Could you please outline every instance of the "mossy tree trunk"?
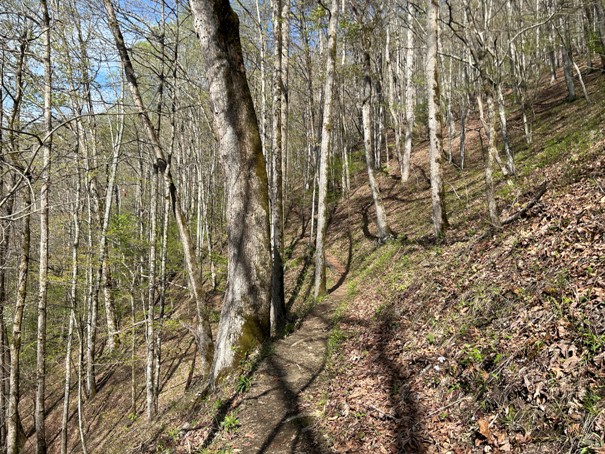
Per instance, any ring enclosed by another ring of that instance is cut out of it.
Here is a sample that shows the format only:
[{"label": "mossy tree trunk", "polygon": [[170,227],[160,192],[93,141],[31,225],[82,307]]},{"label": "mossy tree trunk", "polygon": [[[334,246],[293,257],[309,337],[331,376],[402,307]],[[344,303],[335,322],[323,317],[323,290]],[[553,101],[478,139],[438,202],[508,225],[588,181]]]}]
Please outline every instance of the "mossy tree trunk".
[{"label": "mossy tree trunk", "polygon": [[213,105],[215,133],[218,139],[219,151],[225,174],[227,234],[228,284],[223,303],[216,344],[211,382],[228,372],[242,358],[270,335],[271,257],[269,226],[268,182],[257,118],[247,80],[239,32],[239,19],[227,0],[190,0],[196,30],[200,39],[202,54],[205,60],[211,100]]}]

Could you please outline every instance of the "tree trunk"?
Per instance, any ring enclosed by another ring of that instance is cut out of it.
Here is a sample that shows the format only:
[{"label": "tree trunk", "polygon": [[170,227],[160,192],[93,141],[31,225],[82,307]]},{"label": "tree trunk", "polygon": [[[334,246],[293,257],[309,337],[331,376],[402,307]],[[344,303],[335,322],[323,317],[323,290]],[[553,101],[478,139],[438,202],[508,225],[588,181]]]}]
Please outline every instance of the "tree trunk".
[{"label": "tree trunk", "polygon": [[214,110],[214,124],[226,180],[227,224],[228,287],[224,299],[219,326],[211,382],[215,381],[266,339],[270,333],[271,259],[269,228],[268,183],[257,119],[247,81],[239,33],[239,19],[231,7],[228,0],[190,0],[196,30],[200,39],[203,54],[206,64],[210,95]]},{"label": "tree trunk", "polygon": [[401,172],[402,182],[407,182],[409,178],[412,146],[413,132],[415,120],[415,85],[412,80],[414,64],[414,44],[413,21],[411,6],[408,1],[407,8],[407,20],[408,24],[406,46],[405,69],[404,73],[405,81],[405,134],[404,141],[403,160],[401,166]]},{"label": "tree trunk", "polygon": [[427,45],[426,68],[426,77],[428,88],[428,115],[429,137],[430,144],[429,155],[431,186],[432,214],[435,235],[439,239],[444,237],[447,221],[441,163],[442,157],[442,123],[438,77],[436,61],[437,57],[437,45],[439,0],[427,0]]},{"label": "tree trunk", "polygon": [[502,92],[501,85],[497,84],[496,90],[497,98],[498,112],[503,140],[505,149],[506,160],[506,164],[507,170],[509,175],[515,175],[516,172],[514,160],[514,156],[510,145],[510,141],[509,137],[508,132],[504,99]]},{"label": "tree trunk", "polygon": [[603,5],[602,0],[596,0],[595,3],[596,16],[600,39],[600,44],[598,52],[601,60],[602,70],[605,71],[605,9]]},{"label": "tree trunk", "polygon": [[564,62],[564,74],[566,83],[567,91],[567,101],[570,102],[575,100],[576,98],[574,83],[573,78],[573,62],[572,58],[571,51],[566,43],[564,43],[562,49],[563,56]]},{"label": "tree trunk", "polygon": [[112,0],[103,0],[108,17],[110,26],[134,103],[140,120],[154,153],[155,159],[155,165],[163,175],[166,185],[169,189],[172,209],[175,216],[180,238],[182,243],[188,277],[189,288],[196,305],[198,315],[202,317],[198,321],[196,338],[201,359],[202,369],[204,376],[210,371],[214,346],[209,320],[209,311],[203,299],[201,281],[201,272],[196,259],[194,245],[192,241],[187,221],[183,212],[181,202],[168,160],[160,143],[159,136],[153,127],[140,92],[136,75],[121,31],[116,16]]},{"label": "tree trunk", "polygon": [[[24,310],[27,298],[30,252],[31,233],[30,224],[30,215],[26,215],[23,219],[21,228],[20,249],[20,254],[17,283],[17,296],[14,313],[10,349],[10,365],[7,419],[7,454],[19,454],[25,440],[22,434],[21,422],[18,410],[20,397],[20,368],[21,334]],[[23,208],[29,212],[31,203],[31,192],[25,189],[23,199]]]},{"label": "tree trunk", "polygon": [[[400,163],[402,163],[403,159],[401,147],[401,124],[399,110],[397,103],[396,83],[395,82],[394,69],[391,61],[390,50],[390,27],[387,27],[385,50],[385,55],[388,84],[388,91],[389,109],[393,122],[393,127],[395,135],[395,154]],[[387,150],[388,148],[388,142],[387,144]]]},{"label": "tree trunk", "polygon": [[145,330],[146,353],[145,374],[146,404],[146,414],[147,420],[152,420],[156,414],[156,409],[154,405],[155,398],[153,393],[154,389],[154,322],[156,289],[157,237],[158,170],[155,166],[152,170],[150,181],[149,238],[149,247],[148,270],[149,279],[148,286],[147,302],[145,310],[146,315]]},{"label": "tree trunk", "polygon": [[282,125],[283,81],[283,33],[282,0],[273,0],[274,55],[273,90],[273,110],[271,164],[271,228],[272,250],[272,281],[271,304],[271,333],[276,333],[284,326],[286,313],[284,292],[283,249],[283,171],[282,164],[284,143],[282,136],[283,130]]},{"label": "tree trunk", "polygon": [[323,119],[321,137],[321,144],[318,170],[319,174],[317,211],[317,226],[315,255],[314,295],[316,299],[326,294],[325,235],[326,237],[328,219],[327,212],[327,189],[328,181],[327,168],[332,136],[333,122],[334,86],[336,63],[337,32],[338,16],[338,0],[332,0],[330,10],[328,29],[328,37],[324,97]]},{"label": "tree trunk", "polygon": [[364,144],[368,177],[374,203],[376,213],[377,235],[378,242],[382,242],[392,235],[391,231],[388,225],[386,215],[380,193],[379,185],[375,178],[374,171],[375,166],[374,159],[374,149],[372,112],[371,101],[372,88],[371,69],[371,65],[369,45],[366,37],[363,53],[363,65],[364,71],[363,88],[362,113]]},{"label": "tree trunk", "polygon": [[35,407],[36,453],[45,454],[47,449],[45,434],[45,426],[46,342],[48,274],[49,209],[49,192],[52,138],[52,83],[50,18],[47,0],[41,0],[42,12],[42,23],[45,31],[44,36],[44,113],[45,135],[42,147],[42,159],[43,167],[41,175],[42,185],[40,192],[40,238],[39,261],[39,287],[38,310],[37,345],[36,376],[37,388],[36,392]]},{"label": "tree trunk", "polygon": [[65,379],[63,401],[63,408],[61,430],[61,453],[66,454],[68,451],[68,433],[67,428],[68,424],[71,388],[71,362],[74,328],[76,320],[77,297],[79,266],[78,257],[80,234],[80,222],[79,218],[80,204],[80,173],[78,170],[72,216],[73,227],[72,240],[72,271],[70,287],[69,302],[70,309],[69,318],[69,324],[66,343],[67,343],[65,357]]},{"label": "tree trunk", "polygon": [[495,159],[494,158],[496,152],[495,135],[495,120],[493,95],[489,88],[486,92],[487,114],[487,118],[485,117],[481,95],[477,95],[477,100],[481,122],[488,138],[488,143],[487,152],[483,151],[484,159],[484,173],[486,188],[486,196],[489,216],[492,227],[501,228],[501,222],[498,213],[494,190],[493,168]]}]

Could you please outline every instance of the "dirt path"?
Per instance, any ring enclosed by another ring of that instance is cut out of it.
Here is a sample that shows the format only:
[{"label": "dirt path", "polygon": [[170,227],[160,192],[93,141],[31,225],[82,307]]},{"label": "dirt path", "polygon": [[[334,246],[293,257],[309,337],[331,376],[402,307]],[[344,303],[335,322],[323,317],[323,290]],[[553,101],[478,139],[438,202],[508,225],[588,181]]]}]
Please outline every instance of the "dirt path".
[{"label": "dirt path", "polygon": [[[313,426],[314,420],[310,410],[305,410],[302,405],[302,396],[313,391],[318,386],[317,380],[326,363],[326,350],[331,327],[330,322],[332,314],[345,294],[344,286],[340,285],[325,301],[315,307],[305,320],[301,328],[291,335],[275,343],[273,352],[263,363],[255,375],[250,389],[238,410],[238,414],[240,425],[237,437],[229,443],[235,448],[233,452],[254,453],[321,453],[326,451],[322,446],[321,436],[315,432]],[[335,258],[327,256],[330,267],[337,276],[344,273],[344,268]]]}]

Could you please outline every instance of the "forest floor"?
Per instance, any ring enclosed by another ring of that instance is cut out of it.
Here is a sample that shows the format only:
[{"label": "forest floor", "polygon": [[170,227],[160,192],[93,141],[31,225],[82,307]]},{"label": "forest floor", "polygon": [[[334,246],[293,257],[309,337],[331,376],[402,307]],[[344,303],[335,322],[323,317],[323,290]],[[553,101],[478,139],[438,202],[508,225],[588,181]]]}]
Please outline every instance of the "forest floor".
[{"label": "forest floor", "polygon": [[[335,301],[327,306],[333,311],[326,359],[312,386],[292,387],[285,392],[277,416],[261,400],[236,409],[239,425],[234,436],[224,432],[204,452],[471,453],[605,453],[605,111],[605,79],[597,72],[584,75],[593,105],[581,99],[566,103],[562,80],[539,91],[533,145],[525,145],[519,113],[513,113],[509,125],[517,155],[517,174],[513,182],[499,174],[497,200],[503,219],[526,207],[546,181],[547,191],[522,217],[496,231],[490,228],[485,207],[480,142],[477,132],[468,134],[466,170],[445,164],[450,227],[444,242],[432,237],[425,142],[415,149],[413,181],[402,188],[394,162],[380,173],[380,183],[390,223],[398,237],[381,245],[374,238],[374,208],[364,171],[355,174],[352,192],[335,207],[328,235],[329,251],[345,268],[340,275]],[[304,322],[299,331],[277,344],[278,358],[288,355],[295,378],[309,352],[296,342],[312,334],[317,324]],[[299,255],[289,266],[289,284],[296,296],[306,268]],[[282,386],[263,377],[250,390],[252,401],[262,390]],[[268,360],[266,375],[288,374]],[[324,343],[319,344],[314,361],[325,354]],[[312,313],[315,317],[326,307],[319,304]],[[311,275],[304,282],[309,293]],[[284,427],[298,419],[300,424]],[[307,366],[316,371],[313,360]]]},{"label": "forest floor", "polygon": [[[547,182],[547,192],[523,217],[497,231],[490,230],[485,205],[482,157],[477,124],[469,123],[465,170],[454,164],[444,164],[450,226],[445,241],[436,241],[432,235],[426,142],[415,145],[412,179],[402,186],[394,160],[380,172],[379,178],[389,222],[398,237],[380,245],[374,240],[374,209],[361,154],[354,155],[352,192],[334,203],[328,235],[329,297],[315,304],[310,296],[313,276],[306,229],[290,232],[286,264],[287,302],[292,314],[287,334],[241,364],[240,370],[204,400],[195,395],[197,372],[194,343],[184,324],[194,316],[192,306],[179,301],[183,291],[173,293],[164,332],[160,418],[148,424],[143,417],[143,362],[124,357],[108,358],[98,396],[84,407],[91,452],[264,453],[308,452],[367,453],[591,453],[604,452],[605,414],[605,114],[605,78],[597,71],[584,75],[592,104],[581,98],[567,103],[562,80],[537,92],[533,145],[524,143],[520,112],[511,112],[509,125],[518,171],[513,182],[498,173],[497,202],[503,218],[521,210],[533,197],[543,180]],[[129,390],[134,370],[138,406],[132,409]],[[77,434],[75,413],[69,431]],[[71,445],[78,452],[76,436]],[[450,145],[457,150],[457,137]]]}]

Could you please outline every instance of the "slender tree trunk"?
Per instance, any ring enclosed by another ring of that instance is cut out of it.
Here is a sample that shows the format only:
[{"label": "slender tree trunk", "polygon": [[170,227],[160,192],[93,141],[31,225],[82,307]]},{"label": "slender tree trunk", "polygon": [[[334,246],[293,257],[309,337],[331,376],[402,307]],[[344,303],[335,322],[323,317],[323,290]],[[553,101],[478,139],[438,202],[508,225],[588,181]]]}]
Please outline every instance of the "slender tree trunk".
[{"label": "slender tree trunk", "polygon": [[448,224],[445,207],[445,198],[441,167],[442,153],[442,124],[439,87],[436,61],[437,57],[437,45],[439,0],[427,0],[427,45],[426,68],[426,78],[428,86],[428,117],[430,148],[429,157],[431,185],[432,215],[435,235],[438,239],[444,237],[446,228]]},{"label": "slender tree trunk", "polygon": [[331,144],[333,122],[334,86],[336,63],[337,32],[338,16],[338,0],[331,1],[328,29],[328,37],[324,97],[323,119],[318,174],[319,172],[317,231],[315,254],[315,264],[314,295],[316,299],[326,294],[325,235],[326,237],[328,219],[327,212],[327,191],[328,177],[327,172],[328,160]]},{"label": "slender tree trunk", "polygon": [[70,289],[69,302],[70,310],[65,359],[65,380],[63,402],[63,409],[61,431],[61,453],[66,454],[68,451],[68,425],[70,401],[72,367],[71,369],[74,327],[76,321],[77,297],[79,266],[78,256],[80,235],[80,222],[79,218],[80,206],[80,194],[81,188],[79,170],[78,172],[72,216],[72,271]]},{"label": "slender tree trunk", "polygon": [[[6,430],[7,426],[6,422],[7,410],[8,386],[8,379],[7,374],[10,362],[6,326],[4,320],[4,310],[7,303],[6,298],[6,259],[9,239],[11,234],[10,224],[4,221],[0,221],[0,228],[4,232],[4,236],[0,241],[0,453],[6,454]],[[4,70],[5,62],[5,54],[3,49],[0,58],[0,99],[4,99],[4,86],[5,74]],[[5,159],[4,152],[4,130],[0,127],[0,159]],[[0,198],[4,198],[5,194],[5,181],[3,177],[0,177]],[[4,105],[0,101],[0,125],[4,125]],[[12,213],[10,208],[4,210],[0,208],[0,215],[9,217]],[[7,206],[13,203],[14,197],[8,194],[9,198],[6,202]]]},{"label": "slender tree trunk", "polygon": [[156,273],[157,251],[157,212],[158,198],[157,194],[158,190],[158,170],[155,166],[152,170],[150,182],[150,206],[149,219],[150,223],[149,238],[149,253],[148,266],[149,282],[146,309],[146,324],[145,322],[146,333],[145,337],[146,343],[145,387],[146,391],[146,416],[148,420],[152,420],[156,414],[156,409],[154,405],[155,399],[153,392],[154,390],[154,334],[155,303],[156,295]]},{"label": "slender tree trunk", "polygon": [[282,10],[281,14],[282,26],[282,41],[281,68],[282,72],[281,95],[281,124],[282,158],[281,162],[282,174],[282,230],[285,223],[285,210],[288,205],[288,190],[289,161],[288,146],[289,140],[288,132],[289,124],[288,120],[289,114],[289,57],[290,35],[290,14],[291,0],[282,0]]},{"label": "slender tree trunk", "polygon": [[504,99],[502,92],[501,85],[497,84],[496,90],[499,120],[500,120],[501,132],[503,138],[506,158],[506,164],[507,170],[509,175],[514,175],[516,172],[514,160],[514,155],[510,145],[510,141],[508,131],[505,106]]},{"label": "slender tree trunk", "polygon": [[598,52],[601,60],[602,70],[605,71],[605,8],[603,5],[602,0],[595,0],[595,6],[596,16],[600,39],[600,44]]},{"label": "slender tree trunk", "polygon": [[158,135],[153,127],[140,92],[136,75],[121,31],[116,16],[112,0],[103,0],[104,5],[109,19],[109,23],[121,61],[129,88],[140,120],[154,153],[156,166],[163,175],[166,185],[169,189],[172,207],[183,248],[190,292],[193,297],[199,316],[196,335],[197,343],[201,359],[202,370],[205,376],[211,369],[214,346],[209,320],[209,310],[203,298],[201,282],[201,272],[196,259],[194,245],[192,241],[187,221],[184,214],[181,202],[168,160],[160,143]]},{"label": "slender tree trunk", "polygon": [[401,172],[402,182],[407,182],[409,178],[412,146],[413,131],[415,120],[415,86],[412,79],[414,64],[414,44],[413,21],[411,6],[408,1],[407,8],[407,20],[408,24],[406,46],[405,68],[404,72],[405,82],[405,131],[403,157],[401,168]]},{"label": "slender tree trunk", "polygon": [[459,145],[460,167],[463,170],[465,166],[465,156],[466,134],[466,119],[468,107],[467,106],[467,95],[465,94],[461,96],[460,105],[460,140]]},{"label": "slender tree trunk", "polygon": [[573,66],[578,76],[578,79],[585,99],[589,104],[591,103],[586,87],[584,83],[582,74],[580,69],[574,60],[573,65]]},{"label": "slender tree trunk", "polygon": [[482,123],[488,139],[488,143],[487,152],[483,151],[484,159],[484,173],[486,188],[486,195],[489,218],[493,227],[497,228],[501,228],[501,222],[499,216],[495,199],[493,172],[496,151],[495,136],[495,120],[493,95],[490,88],[486,90],[487,115],[487,119],[484,113],[483,105],[481,95],[477,95],[477,101],[480,117]]},{"label": "slender tree trunk", "polygon": [[394,70],[391,59],[390,50],[390,27],[387,27],[385,50],[385,55],[388,84],[388,91],[389,109],[393,122],[393,127],[395,135],[395,154],[400,163],[402,163],[403,159],[401,147],[401,124],[399,110],[397,104],[397,97]]},{"label": "slender tree trunk", "polygon": [[38,309],[36,377],[37,385],[35,406],[36,452],[40,454],[46,453],[47,448],[45,434],[46,349],[48,270],[49,201],[50,172],[52,139],[52,78],[51,55],[51,26],[49,10],[46,0],[41,0],[43,25],[45,30],[44,37],[44,111],[45,137],[42,148],[42,158],[43,168],[41,176],[42,184],[40,195],[40,241],[39,264],[39,286]]},{"label": "slender tree trunk", "polygon": [[199,36],[206,65],[211,100],[214,108],[214,124],[226,180],[227,224],[228,287],[224,299],[219,326],[211,382],[223,375],[243,357],[267,338],[270,333],[271,282],[268,191],[268,183],[257,119],[247,81],[239,33],[239,19],[231,7],[228,0],[190,0],[196,30]]},{"label": "slender tree trunk", "polygon": [[98,252],[100,263],[98,270],[97,282],[103,286],[103,292],[108,334],[108,345],[109,352],[113,352],[119,343],[117,317],[116,317],[111,289],[111,280],[109,260],[109,247],[107,239],[107,233],[111,216],[112,203],[119,157],[121,149],[124,126],[123,104],[122,102],[120,108],[121,112],[120,123],[113,146],[113,150],[105,194],[104,209],[100,234],[99,239],[99,247]]},{"label": "slender tree trunk", "polygon": [[87,454],[86,436],[83,409],[83,394],[84,366],[84,332],[81,321],[79,321],[78,326],[79,352],[78,350],[78,373],[77,396],[77,403],[78,425],[81,446],[83,454]]},{"label": "slender tree trunk", "polygon": [[[29,271],[31,235],[30,224],[30,215],[28,214],[23,219],[21,228],[20,249],[17,284],[17,296],[13,319],[12,334],[10,346],[10,364],[9,387],[7,418],[7,454],[19,454],[25,440],[22,432],[21,421],[18,410],[20,397],[20,370],[21,336],[23,317],[27,296]],[[23,198],[23,208],[29,212],[31,203],[31,192],[26,188]]]},{"label": "slender tree trunk", "polygon": [[282,126],[283,78],[283,33],[282,0],[273,0],[274,56],[273,89],[273,111],[271,165],[271,227],[272,249],[272,285],[271,308],[271,333],[277,333],[285,323],[285,307],[283,261],[282,255],[283,251],[283,173],[282,162],[284,143],[282,139],[283,130]]},{"label": "slender tree trunk", "polygon": [[375,178],[374,171],[375,164],[373,160],[374,154],[373,128],[371,100],[372,87],[371,70],[371,62],[369,52],[369,43],[366,41],[362,56],[364,72],[363,87],[362,112],[364,143],[368,177],[374,203],[376,213],[377,235],[378,242],[382,242],[392,235],[391,231],[388,225],[386,214],[381,198],[379,186]]}]

